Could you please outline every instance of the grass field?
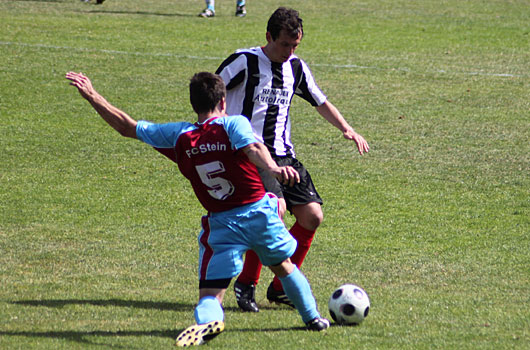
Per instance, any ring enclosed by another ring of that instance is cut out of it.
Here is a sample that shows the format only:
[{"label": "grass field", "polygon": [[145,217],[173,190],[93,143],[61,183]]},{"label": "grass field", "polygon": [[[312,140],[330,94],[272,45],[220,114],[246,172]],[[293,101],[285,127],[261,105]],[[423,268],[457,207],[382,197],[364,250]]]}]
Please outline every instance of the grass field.
[{"label": "grass field", "polygon": [[292,110],[294,139],[299,157],[310,171],[324,202],[325,218],[302,269],[310,281],[323,315],[328,317],[327,300],[334,288],[345,282],[362,285],[372,298],[371,316],[359,327],[332,327],[324,334],[306,332],[296,312],[268,304],[264,293],[272,274],[264,270],[257,294],[260,314],[239,313],[232,291],[225,298],[227,331],[207,346],[220,349],[529,349],[530,339],[530,0],[498,0],[248,1],[248,17],[234,18],[234,1],[217,1],[217,16],[209,21],[195,17],[203,7],[203,0],[107,0],[101,7],[74,0],[0,1],[0,349],[172,349],[176,335],[193,322],[192,312],[198,296],[196,270],[199,218],[203,212],[187,183],[170,162],[139,141],[123,139],[106,125],[63,77],[68,70],[82,71],[92,78],[95,86],[109,101],[136,118],[161,122],[194,119],[187,95],[188,78],[196,71],[214,71],[224,58],[238,48],[264,45],[266,21],[275,8],[283,3],[300,10],[306,34],[297,53],[309,64],[321,88],[372,148],[364,157],[304,101],[295,100]]}]

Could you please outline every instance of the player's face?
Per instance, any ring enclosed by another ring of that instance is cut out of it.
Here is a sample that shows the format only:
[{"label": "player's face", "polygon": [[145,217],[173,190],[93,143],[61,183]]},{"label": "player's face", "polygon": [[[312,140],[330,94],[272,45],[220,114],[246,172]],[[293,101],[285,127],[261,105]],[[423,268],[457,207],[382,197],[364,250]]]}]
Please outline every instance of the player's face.
[{"label": "player's face", "polygon": [[300,44],[302,37],[302,33],[299,33],[297,37],[293,38],[284,31],[286,30],[281,30],[279,35],[276,40],[272,40],[272,37],[268,31],[267,34],[267,39],[268,43],[266,47],[266,53],[270,60],[274,62],[281,63],[286,62]]}]

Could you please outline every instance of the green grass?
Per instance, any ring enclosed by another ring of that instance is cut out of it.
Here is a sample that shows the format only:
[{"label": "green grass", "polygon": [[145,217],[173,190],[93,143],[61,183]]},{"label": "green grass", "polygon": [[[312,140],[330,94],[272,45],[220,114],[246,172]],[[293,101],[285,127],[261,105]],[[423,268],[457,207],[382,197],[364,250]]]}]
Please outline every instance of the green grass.
[{"label": "green grass", "polygon": [[[306,103],[296,99],[292,109],[293,131],[298,156],[310,171],[324,202],[325,218],[302,269],[310,281],[323,315],[328,317],[327,300],[333,289],[344,282],[362,285],[372,298],[372,312],[360,327],[333,327],[324,334],[305,332],[296,312],[267,304],[264,292],[272,273],[264,270],[257,296],[262,311],[255,315],[239,313],[231,291],[225,299],[227,331],[208,346],[221,349],[529,349],[530,345],[530,142],[530,44],[529,35],[530,1],[424,0],[335,1],[288,1],[304,18],[305,37],[297,53],[308,62],[321,88],[371,146],[371,152],[363,157]],[[122,139],[101,120],[63,77],[68,70],[82,71],[92,78],[95,86],[108,100],[134,117],[162,122],[194,119],[187,95],[188,77],[200,70],[212,71],[236,48],[264,45],[266,20],[281,1],[249,1],[247,18],[234,18],[234,1],[218,1],[216,17],[210,20],[196,18],[204,3],[196,0],[107,1],[99,7],[74,0],[25,1],[0,1],[0,291],[0,349],[171,349],[178,332],[193,322],[192,310],[197,300],[197,234],[202,210],[187,183],[172,164],[138,141]]]}]

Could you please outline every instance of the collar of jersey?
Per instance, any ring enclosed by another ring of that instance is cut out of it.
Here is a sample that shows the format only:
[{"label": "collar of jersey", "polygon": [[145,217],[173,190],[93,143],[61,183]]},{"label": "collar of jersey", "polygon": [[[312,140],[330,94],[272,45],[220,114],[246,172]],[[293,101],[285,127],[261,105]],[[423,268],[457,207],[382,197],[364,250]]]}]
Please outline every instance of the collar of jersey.
[{"label": "collar of jersey", "polygon": [[213,120],[220,118],[220,116],[214,116],[207,119],[207,120],[202,123],[197,122],[194,124],[198,126],[210,124]]}]

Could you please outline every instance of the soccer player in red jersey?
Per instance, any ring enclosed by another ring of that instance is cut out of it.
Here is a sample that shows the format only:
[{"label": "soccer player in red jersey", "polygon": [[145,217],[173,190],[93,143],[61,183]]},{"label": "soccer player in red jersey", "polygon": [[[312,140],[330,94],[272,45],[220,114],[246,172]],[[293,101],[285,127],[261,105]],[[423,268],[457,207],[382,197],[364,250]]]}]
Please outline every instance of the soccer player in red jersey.
[{"label": "soccer player in red jersey", "polygon": [[224,329],[223,297],[232,279],[240,273],[243,265],[243,253],[252,248],[264,265],[268,266],[281,281],[289,298],[295,306],[309,330],[321,331],[329,328],[329,321],[321,317],[307,279],[289,259],[296,249],[296,242],[286,229],[278,213],[278,199],[272,194],[266,193],[257,170],[257,166],[286,186],[292,186],[300,180],[298,172],[290,166],[278,166],[272,159],[266,147],[255,139],[248,119],[243,116],[227,116],[225,112],[225,85],[219,76],[205,72],[196,74],[190,81],[190,102],[197,115],[197,123],[181,122],[159,124],[143,121],[137,121],[105,100],[93,87],[90,79],[81,73],[69,72],[65,76],[107,123],[123,136],[138,139],[160,150],[177,163],[181,172],[189,180],[198,199],[208,213],[201,219],[202,229],[199,235],[199,301],[194,313],[196,323],[183,331],[177,338],[177,346],[199,345],[221,333]]}]

